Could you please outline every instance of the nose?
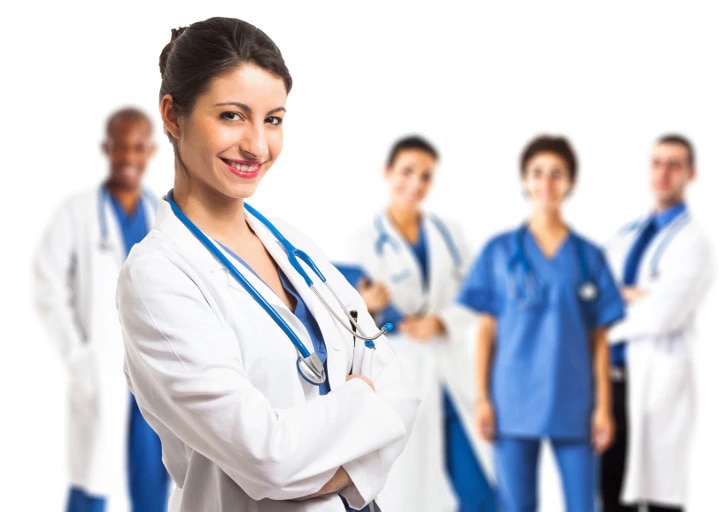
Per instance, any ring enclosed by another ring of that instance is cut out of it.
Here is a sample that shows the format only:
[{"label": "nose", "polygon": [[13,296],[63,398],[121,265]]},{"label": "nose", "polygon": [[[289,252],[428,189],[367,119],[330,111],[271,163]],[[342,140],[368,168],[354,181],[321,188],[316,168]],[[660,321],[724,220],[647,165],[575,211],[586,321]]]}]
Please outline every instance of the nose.
[{"label": "nose", "polygon": [[267,155],[267,142],[265,134],[265,125],[262,123],[250,123],[244,131],[240,143],[240,148],[246,158],[253,160],[264,160]]}]

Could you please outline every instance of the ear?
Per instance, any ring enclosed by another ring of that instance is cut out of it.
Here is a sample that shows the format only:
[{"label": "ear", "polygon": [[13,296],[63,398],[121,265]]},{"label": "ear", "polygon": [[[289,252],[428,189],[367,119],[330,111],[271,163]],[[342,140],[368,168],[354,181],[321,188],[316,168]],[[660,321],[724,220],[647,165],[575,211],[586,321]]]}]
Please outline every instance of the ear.
[{"label": "ear", "polygon": [[698,174],[697,169],[696,167],[691,167],[691,173],[690,171],[689,181],[693,181],[697,178]]},{"label": "ear", "polygon": [[162,99],[159,107],[160,113],[165,130],[175,139],[179,139],[181,135],[181,131],[180,118],[174,110],[173,98],[170,94],[166,94]]},{"label": "ear", "polygon": [[101,144],[101,149],[103,154],[108,157],[111,153],[108,140],[104,140]]}]

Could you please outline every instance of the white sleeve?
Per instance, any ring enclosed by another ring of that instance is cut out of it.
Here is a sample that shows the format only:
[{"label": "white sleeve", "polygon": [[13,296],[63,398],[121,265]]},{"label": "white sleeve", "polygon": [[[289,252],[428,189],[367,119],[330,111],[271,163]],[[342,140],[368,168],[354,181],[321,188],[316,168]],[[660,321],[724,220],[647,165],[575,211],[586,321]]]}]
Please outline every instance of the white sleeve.
[{"label": "white sleeve", "polygon": [[[399,417],[405,427],[406,434],[399,439],[343,465],[353,483],[341,492],[351,506],[355,508],[362,508],[375,499],[383,488],[388,474],[396,459],[403,450],[415,420],[419,405],[415,392],[404,379],[398,359],[383,335],[375,343],[375,349],[361,348],[359,355],[362,361],[353,365],[361,367],[361,373],[370,378],[374,382],[377,398],[387,404]],[[317,262],[324,262],[326,276],[329,282],[346,304],[353,304],[359,312],[358,324],[368,333],[373,333],[379,330],[374,320],[367,311],[363,300],[359,294],[333,266],[325,260],[325,256],[314,247],[311,252]]]},{"label": "white sleeve", "polygon": [[709,244],[706,239],[701,239],[685,248],[684,254],[679,257],[680,265],[658,279],[644,297],[628,305],[625,318],[609,331],[609,340],[614,341],[624,340],[634,341],[640,338],[664,335],[682,330],[693,314],[706,293],[712,280],[713,264]]},{"label": "white sleeve", "polygon": [[[479,316],[474,312],[457,303],[454,297],[452,303],[440,312],[439,316],[445,326],[448,340],[463,340],[474,334]],[[469,268],[472,264],[473,256],[470,246],[458,224],[453,222],[447,222],[446,226],[449,230],[453,241],[461,259],[458,275],[463,277],[467,275]]]},{"label": "white sleeve", "polygon": [[169,428],[184,444],[214,462],[253,499],[287,500],[315,493],[330,479],[338,468],[401,441],[407,432],[407,426],[381,390],[373,391],[360,379],[354,379],[324,395],[290,408],[275,410],[264,395],[253,385],[239,362],[240,348],[235,334],[190,276],[160,255],[137,254],[137,258],[128,261],[119,277],[118,304],[125,343],[127,378],[140,406]]},{"label": "white sleeve", "polygon": [[73,304],[75,294],[73,288],[77,262],[76,235],[71,211],[68,204],[57,211],[44,233],[34,253],[32,263],[32,289],[34,306],[47,333],[65,364],[69,364],[83,344],[83,338]]}]

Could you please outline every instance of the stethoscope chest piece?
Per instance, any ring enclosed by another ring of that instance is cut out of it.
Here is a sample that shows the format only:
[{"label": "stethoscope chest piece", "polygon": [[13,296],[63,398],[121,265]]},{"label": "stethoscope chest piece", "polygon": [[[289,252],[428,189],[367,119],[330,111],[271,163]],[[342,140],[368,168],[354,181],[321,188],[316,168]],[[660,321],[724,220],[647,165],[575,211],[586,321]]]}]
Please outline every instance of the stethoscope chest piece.
[{"label": "stethoscope chest piece", "polygon": [[593,282],[588,281],[583,283],[579,286],[578,293],[580,298],[585,301],[592,301],[596,298],[598,294],[598,290],[596,286]]},{"label": "stethoscope chest piece", "polygon": [[103,252],[107,252],[111,250],[113,247],[111,243],[108,239],[107,237],[103,237],[99,242],[98,246],[99,250]]},{"label": "stethoscope chest piece", "polygon": [[312,353],[306,357],[299,357],[297,360],[297,365],[300,375],[308,382],[314,385],[322,385],[326,380],[326,374],[325,369],[320,359],[316,353]]}]

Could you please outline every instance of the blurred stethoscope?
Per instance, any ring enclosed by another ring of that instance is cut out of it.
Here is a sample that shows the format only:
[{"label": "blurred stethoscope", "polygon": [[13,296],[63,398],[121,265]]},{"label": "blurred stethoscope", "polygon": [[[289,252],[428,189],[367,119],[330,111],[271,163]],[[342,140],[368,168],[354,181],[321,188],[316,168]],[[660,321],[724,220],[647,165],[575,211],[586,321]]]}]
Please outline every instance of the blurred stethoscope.
[{"label": "blurred stethoscope", "polygon": [[[347,331],[356,338],[364,341],[367,348],[375,348],[374,340],[393,329],[390,323],[385,324],[374,336],[366,336],[363,329],[329,284],[320,270],[307,254],[294,246],[271,222],[246,202],[243,207],[267,228],[281,245],[285,251],[289,262],[306,283],[334,319]],[[309,351],[297,335],[277,311],[254,287],[222,252],[182,211],[173,199],[173,190],[165,196],[175,215],[216,259],[221,263],[285,333],[300,355],[297,360],[298,373],[308,382],[315,385],[321,385],[327,381],[325,369],[318,355]],[[326,301],[311,278],[301,265],[301,260],[308,266],[335,299],[347,319],[342,319]]]},{"label": "blurred stethoscope", "polygon": [[[527,226],[523,225],[515,232],[515,251],[508,264],[508,289],[510,297],[518,301],[521,306],[528,306],[534,304],[537,299],[537,290],[535,278],[532,266],[525,253],[525,237],[527,230]],[[588,265],[583,244],[577,237],[571,234],[573,245],[580,269],[581,280],[577,287],[577,293],[580,299],[587,302],[595,300],[599,292],[597,285],[590,279]],[[517,266],[522,268],[522,278],[519,286],[517,282]]]},{"label": "blurred stethoscope", "polygon": [[[674,237],[691,219],[688,210],[685,210],[679,214],[666,226],[665,233],[662,237],[651,258],[649,264],[649,274],[652,279],[658,278],[659,274],[659,265],[662,257],[668,246]],[[648,218],[646,221],[637,222],[625,228],[630,231],[637,231],[636,240],[640,236],[641,232],[646,229],[650,221]]]},{"label": "blurred stethoscope", "polygon": [[[98,218],[100,229],[100,238],[98,247],[101,251],[105,252],[113,250],[114,246],[110,239],[106,209],[106,205],[110,204],[111,200],[110,193],[103,183],[99,188],[98,195]],[[158,203],[157,198],[149,191],[145,189],[142,192],[140,207],[143,207],[143,202],[148,202],[154,211]]]},{"label": "blurred stethoscope", "polygon": [[[436,228],[443,240],[446,246],[454,266],[453,274],[456,279],[462,281],[463,275],[462,264],[463,260],[451,234],[442,220],[432,214],[428,214],[427,217]],[[375,243],[375,249],[377,256],[381,257],[384,251],[385,245],[389,244],[396,253],[401,250],[401,244],[387,231],[383,220],[382,215],[377,215],[374,220],[374,225],[377,232],[377,237]],[[397,274],[399,280],[403,280],[409,274]]]}]

